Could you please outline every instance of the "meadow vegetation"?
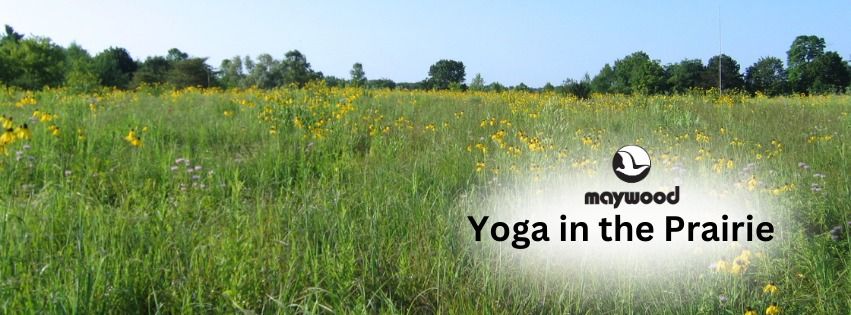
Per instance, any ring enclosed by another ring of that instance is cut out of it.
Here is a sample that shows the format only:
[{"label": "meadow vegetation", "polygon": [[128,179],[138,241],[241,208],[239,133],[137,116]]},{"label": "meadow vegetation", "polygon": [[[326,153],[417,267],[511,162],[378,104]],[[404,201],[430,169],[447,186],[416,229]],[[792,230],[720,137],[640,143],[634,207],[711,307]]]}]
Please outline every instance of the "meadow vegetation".
[{"label": "meadow vegetation", "polygon": [[[551,92],[396,91],[309,83],[303,88],[250,89],[164,89],[156,87],[83,93],[54,88],[33,92],[10,88],[0,89],[0,112],[3,125],[0,161],[0,309],[4,313],[510,313],[564,313],[744,314],[750,307],[762,314],[847,314],[851,308],[851,221],[849,136],[851,132],[851,97],[844,95],[765,97],[700,91],[678,96],[591,95],[587,100]],[[777,203],[772,214],[790,224],[770,249],[758,250],[740,242],[735,255],[693,266],[684,277],[687,282],[646,284],[642,279],[667,277],[651,267],[640,272],[610,275],[617,285],[591,282],[578,273],[543,283],[497,274],[502,258],[477,251],[465,216],[477,210],[477,198],[497,184],[568,168],[591,176],[609,171],[610,155],[627,142],[652,147],[654,170],[686,166],[695,174],[724,174],[739,180],[725,189],[750,191]]]}]

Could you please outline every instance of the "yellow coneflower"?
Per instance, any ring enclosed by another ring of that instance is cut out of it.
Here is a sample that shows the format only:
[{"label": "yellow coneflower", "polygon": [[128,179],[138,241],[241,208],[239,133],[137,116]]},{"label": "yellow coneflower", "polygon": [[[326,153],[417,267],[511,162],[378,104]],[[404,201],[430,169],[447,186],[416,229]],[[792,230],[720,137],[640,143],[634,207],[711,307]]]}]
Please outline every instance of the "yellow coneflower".
[{"label": "yellow coneflower", "polygon": [[0,116],[0,122],[2,122],[2,128],[5,129],[12,128],[14,125],[13,118],[9,117],[2,116],[1,118]]},{"label": "yellow coneflower", "polygon": [[747,181],[747,187],[748,191],[752,191],[757,188],[758,183],[759,183],[754,176],[750,176],[752,177]]},{"label": "yellow coneflower", "polygon": [[58,126],[54,125],[50,125],[48,128],[48,129],[53,136],[58,137],[60,134],[60,130]]},{"label": "yellow coneflower", "polygon": [[714,265],[716,273],[717,272],[724,272],[728,271],[729,267],[729,264],[724,260],[720,260]]},{"label": "yellow coneflower", "polygon": [[770,282],[764,286],[763,291],[764,293],[773,294],[777,293],[779,290],[779,288],[772,282]]},{"label": "yellow coneflower", "polygon": [[14,134],[14,129],[10,128],[7,128],[0,136],[0,145],[4,146],[13,143],[16,139],[15,132]]},{"label": "yellow coneflower", "polygon": [[781,310],[775,303],[773,303],[766,309],[765,314],[768,315],[776,315],[780,314]]},{"label": "yellow coneflower", "polygon": [[483,162],[477,162],[476,165],[476,172],[480,172],[484,170],[486,168],[486,164]]},{"label": "yellow coneflower", "polygon": [[27,140],[31,138],[31,132],[29,129],[27,124],[24,124],[15,129],[15,135],[18,139],[23,140]]},{"label": "yellow coneflower", "polygon": [[128,142],[131,146],[136,147],[141,147],[143,144],[141,139],[136,133],[135,129],[131,129],[128,133],[124,138],[124,140]]},{"label": "yellow coneflower", "polygon": [[39,112],[39,114],[37,117],[40,122],[48,122],[54,120],[57,116],[57,115],[46,113],[48,112]]}]

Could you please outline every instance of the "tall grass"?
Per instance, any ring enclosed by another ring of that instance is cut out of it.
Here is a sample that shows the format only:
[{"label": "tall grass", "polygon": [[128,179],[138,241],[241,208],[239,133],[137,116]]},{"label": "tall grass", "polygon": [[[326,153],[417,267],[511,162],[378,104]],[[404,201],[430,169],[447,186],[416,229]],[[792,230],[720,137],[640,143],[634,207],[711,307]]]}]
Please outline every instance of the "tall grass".
[{"label": "tall grass", "polygon": [[[701,95],[669,97],[596,96],[587,102],[551,94],[373,91],[311,87],[304,90],[240,91],[209,90],[106,92],[96,95],[74,95],[61,90],[37,92],[35,105],[14,106],[26,94],[12,89],[0,92],[0,111],[18,124],[28,120],[33,138],[6,145],[8,155],[0,156],[0,308],[7,313],[565,313],[741,314],[746,306],[762,309],[775,302],[788,314],[848,314],[851,304],[851,282],[848,229],[851,220],[849,147],[851,100],[848,96],[759,98]],[[529,164],[566,166],[583,159],[605,166],[612,151],[630,139],[694,160],[700,147],[712,151],[703,163],[708,170],[716,158],[734,159],[738,170],[753,162],[766,196],[772,188],[793,182],[796,188],[778,195],[777,215],[795,223],[764,261],[741,276],[721,275],[696,265],[690,282],[648,286],[639,275],[614,275],[623,284],[611,289],[577,274],[546,282],[501,275],[501,260],[476,250],[465,216],[478,207],[475,199],[501,180],[529,174]],[[537,152],[516,136],[520,131],[544,144]],[[777,282],[781,292],[769,298],[761,290],[766,282]],[[144,144],[135,148],[123,139],[134,128]],[[59,115],[49,122],[30,118],[35,110]],[[505,149],[490,138],[499,129],[507,132]],[[832,240],[829,229],[844,226],[840,240]],[[699,145],[694,138],[698,131],[710,137]],[[54,123],[61,131],[56,137],[47,128]],[[519,156],[506,151],[508,146],[522,150]],[[811,183],[818,181],[821,192],[811,191]],[[783,143],[777,150],[771,140]]]}]

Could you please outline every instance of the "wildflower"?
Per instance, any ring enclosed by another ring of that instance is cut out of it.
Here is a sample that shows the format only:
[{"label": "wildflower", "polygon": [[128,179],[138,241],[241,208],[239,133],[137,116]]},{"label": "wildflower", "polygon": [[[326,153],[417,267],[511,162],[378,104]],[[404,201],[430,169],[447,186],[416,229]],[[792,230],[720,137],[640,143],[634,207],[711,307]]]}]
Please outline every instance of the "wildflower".
[{"label": "wildflower", "polygon": [[745,315],[758,315],[757,311],[749,307],[746,307],[744,314]]},{"label": "wildflower", "polygon": [[508,147],[508,153],[515,156],[520,155],[522,151],[518,148],[513,146],[509,146],[511,147]]},{"label": "wildflower", "polygon": [[28,95],[17,102],[16,102],[15,106],[19,108],[23,107],[27,105],[33,105],[37,104],[37,100],[32,96]]},{"label": "wildflower", "polygon": [[48,129],[53,136],[58,137],[60,134],[60,130],[58,126],[54,125],[50,125],[48,128]]},{"label": "wildflower", "polygon": [[763,293],[774,294],[778,292],[779,290],[779,288],[772,282],[770,282],[764,286],[763,289]]},{"label": "wildflower", "polygon": [[477,162],[476,165],[476,172],[480,172],[484,170],[486,167],[485,163],[483,162]]},{"label": "wildflower", "polygon": [[727,295],[722,294],[718,296],[719,302],[722,306],[723,305],[727,303],[729,299]]},{"label": "wildflower", "polygon": [[22,125],[15,129],[15,135],[18,139],[23,140],[27,140],[31,138],[31,132],[29,129],[27,124],[26,123]]},{"label": "wildflower", "polygon": [[720,260],[714,264],[714,268],[716,272],[724,272],[728,271],[729,267],[729,264],[724,260]]},{"label": "wildflower", "polygon": [[780,314],[780,308],[775,304],[777,303],[773,303],[766,309],[765,314],[768,315],[776,315]]},{"label": "wildflower", "polygon": [[141,147],[143,144],[141,139],[136,133],[135,129],[131,129],[128,133],[124,138],[124,140],[128,142],[131,146],[136,147]]},{"label": "wildflower", "polygon": [[15,132],[14,134],[14,129],[10,128],[7,128],[0,136],[0,146],[8,145],[9,144],[13,143],[16,139]]},{"label": "wildflower", "polygon": [[227,117],[231,117],[235,114],[234,113],[233,111],[225,110],[223,113],[224,116]]},{"label": "wildflower", "polygon": [[810,166],[807,164],[803,162],[799,162],[798,165],[799,168],[806,170],[810,169]]},{"label": "wildflower", "polygon": [[747,181],[747,187],[748,191],[752,191],[757,187],[758,183],[758,182],[754,176],[750,176],[752,177]]},{"label": "wildflower", "polygon": [[747,266],[742,264],[734,263],[730,268],[729,272],[736,275],[740,275],[742,274],[746,271],[747,267]]}]

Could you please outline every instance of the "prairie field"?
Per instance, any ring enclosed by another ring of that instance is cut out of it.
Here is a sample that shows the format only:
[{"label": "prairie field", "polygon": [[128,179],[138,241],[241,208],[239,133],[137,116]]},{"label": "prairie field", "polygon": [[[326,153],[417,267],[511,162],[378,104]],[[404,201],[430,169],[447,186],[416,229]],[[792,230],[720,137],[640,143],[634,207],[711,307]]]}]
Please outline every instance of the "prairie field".
[{"label": "prairie field", "polygon": [[[554,93],[497,92],[404,91],[334,88],[312,83],[302,89],[186,89],[175,91],[153,87],[78,95],[62,89],[27,92],[11,88],[0,90],[0,112],[4,123],[0,147],[0,307],[1,313],[119,313],[401,313],[742,314],[750,307],[762,314],[772,306],[786,314],[851,314],[851,182],[848,175],[851,170],[851,95],[765,97],[705,92],[674,96],[593,95],[585,100]],[[538,282],[500,271],[502,258],[477,249],[467,218],[493,187],[569,168],[590,176],[609,171],[611,155],[621,146],[635,143],[651,148],[656,169],[686,167],[694,174],[718,174],[739,180],[728,190],[744,190],[772,202],[771,216],[785,223],[777,240],[764,248],[735,243],[737,254],[693,265],[673,282],[643,282],[644,277],[667,277],[651,267],[628,274],[611,274],[614,285],[578,272]]]}]

